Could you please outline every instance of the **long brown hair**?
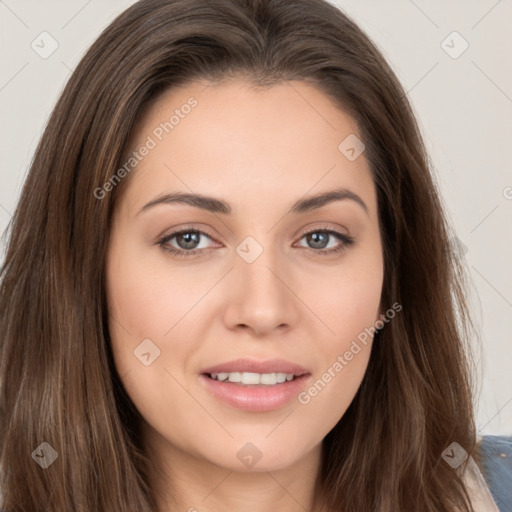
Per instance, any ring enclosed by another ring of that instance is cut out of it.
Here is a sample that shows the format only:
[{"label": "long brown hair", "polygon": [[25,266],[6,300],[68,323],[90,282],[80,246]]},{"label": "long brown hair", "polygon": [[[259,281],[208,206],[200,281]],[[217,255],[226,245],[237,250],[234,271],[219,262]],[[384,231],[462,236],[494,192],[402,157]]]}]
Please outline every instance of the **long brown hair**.
[{"label": "long brown hair", "polygon": [[[15,212],[8,229],[6,257],[0,273],[0,431],[3,508],[8,511],[156,511],[156,506],[140,434],[142,419],[125,392],[115,368],[110,347],[104,269],[112,211],[128,177],[99,200],[96,193],[123,165],[127,142],[144,107],[166,89],[198,79],[218,81],[238,76],[257,86],[302,79],[318,88],[358,122],[377,191],[385,270],[382,297],[383,309],[398,301],[404,309],[375,336],[367,373],[350,407],[323,443],[323,459],[318,482],[330,510],[349,512],[472,511],[461,477],[440,456],[454,440],[471,455],[476,443],[467,342],[470,322],[465,299],[465,268],[451,250],[451,232],[415,118],[402,87],[375,45],[344,13],[323,0],[141,0],[126,10],[107,27],[78,64],[56,105],[36,151]],[[33,462],[33,452],[45,441],[59,456],[46,470]]]}]

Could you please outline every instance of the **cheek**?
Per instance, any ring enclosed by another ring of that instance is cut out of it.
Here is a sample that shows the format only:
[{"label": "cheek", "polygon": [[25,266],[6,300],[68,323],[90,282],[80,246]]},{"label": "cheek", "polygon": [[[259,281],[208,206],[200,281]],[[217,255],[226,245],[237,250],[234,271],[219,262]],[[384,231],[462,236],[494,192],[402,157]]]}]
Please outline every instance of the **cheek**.
[{"label": "cheek", "polygon": [[383,278],[383,263],[378,252],[366,254],[356,254],[341,265],[338,270],[324,276],[321,281],[323,285],[322,290],[317,286],[316,295],[319,304],[331,332],[332,347],[339,351],[348,349],[350,342],[367,329],[373,326],[379,317]]},{"label": "cheek", "polygon": [[109,259],[107,267],[107,280],[109,304],[116,320],[135,338],[153,337],[160,339],[182,318],[198,299],[198,288],[201,289],[201,276],[193,272],[183,272],[178,266],[174,267],[166,261],[165,255],[159,254],[160,249],[142,250],[128,245],[124,250],[114,249]]},{"label": "cheek", "polygon": [[[218,278],[216,273],[207,268],[190,270],[190,263],[171,262],[166,253],[158,247],[148,247],[141,244],[120,243],[114,239],[108,256],[106,268],[107,293],[110,314],[109,327],[113,354],[118,373],[129,377],[125,384],[130,389],[130,380],[143,371],[148,389],[165,389],[169,384],[169,374],[160,370],[183,373],[186,369],[191,355],[201,347],[202,337],[193,335],[194,330],[191,326],[200,325],[203,304],[201,299]],[[146,368],[136,356],[147,352],[147,348],[158,356]],[[137,396],[141,382],[131,391]],[[149,344],[142,345],[143,340],[152,340]],[[118,237],[123,240],[130,237]]]},{"label": "cheek", "polygon": [[337,296],[339,300],[332,302],[337,306],[332,308],[328,322],[335,334],[330,336],[330,342],[323,345],[324,352],[323,367],[318,369],[318,374],[324,383],[328,385],[338,398],[348,398],[354,395],[367,367],[374,333],[374,326],[379,314],[380,288],[370,285],[364,288],[360,286],[351,290],[347,287],[341,298],[337,295],[333,295],[333,300]]},{"label": "cheek", "polygon": [[[298,400],[312,423],[323,430],[324,435],[334,427],[342,417],[353,400],[362,381],[368,365],[374,334],[373,327],[378,316],[381,290],[378,275],[366,282],[354,282],[340,278],[338,284],[346,284],[345,288],[339,288],[326,298],[329,302],[326,322],[335,334],[325,337],[319,347],[321,354],[314,378],[306,389],[298,396]],[[344,289],[344,293],[339,292]]]},{"label": "cheek", "polygon": [[379,318],[379,312],[383,279],[383,264],[378,251],[358,255],[330,275],[328,280],[324,275],[320,282],[324,283],[322,294],[319,287],[315,288],[319,315],[329,327],[331,332],[320,346],[322,351],[322,366],[317,369],[314,381],[298,401],[309,409],[313,416],[318,415],[332,428],[340,419],[352,401],[364,376],[369,360],[374,333],[375,323]]},{"label": "cheek", "polygon": [[373,325],[378,317],[381,292],[381,288],[378,281],[367,282],[363,283],[341,278],[337,280],[331,280],[329,293],[325,293],[322,299],[325,305],[320,309],[324,312],[322,316],[326,319],[325,323],[330,327],[331,334],[330,339],[336,343],[349,337],[355,336],[362,330]]}]

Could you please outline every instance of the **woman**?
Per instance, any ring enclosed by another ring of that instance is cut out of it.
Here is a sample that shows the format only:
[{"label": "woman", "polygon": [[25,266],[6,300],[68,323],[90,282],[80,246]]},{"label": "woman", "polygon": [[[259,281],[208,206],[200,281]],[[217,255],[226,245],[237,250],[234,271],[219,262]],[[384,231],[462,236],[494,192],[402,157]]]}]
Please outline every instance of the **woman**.
[{"label": "woman", "polygon": [[430,511],[497,510],[475,461],[480,461],[474,422],[466,342],[471,327],[464,296],[464,269],[449,249],[450,233],[415,119],[400,84],[374,45],[350,19],[325,1],[231,0],[142,0],[125,11],[103,32],[78,65],[55,108],[37,150],[10,228],[0,296],[2,412],[0,423],[3,510],[173,511],[193,510]]}]

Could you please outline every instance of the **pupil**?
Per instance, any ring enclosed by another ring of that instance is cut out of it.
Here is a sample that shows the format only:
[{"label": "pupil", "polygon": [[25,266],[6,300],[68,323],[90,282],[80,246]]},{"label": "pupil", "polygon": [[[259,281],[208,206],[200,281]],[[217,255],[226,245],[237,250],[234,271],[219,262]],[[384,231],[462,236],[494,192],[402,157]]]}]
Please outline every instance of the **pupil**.
[{"label": "pupil", "polygon": [[[198,237],[199,239],[198,233],[192,232],[189,232],[178,235],[178,242],[181,247],[187,249],[194,248],[193,245],[197,243],[198,243]],[[185,239],[185,245],[179,243],[180,238],[181,239]]]},{"label": "pupil", "polygon": [[313,239],[313,244],[319,243],[318,242],[318,240],[322,238],[323,236],[324,240],[319,242],[320,243],[320,247],[316,246],[313,247],[316,248],[324,248],[326,243],[328,234],[326,233],[312,233],[307,236],[311,239],[309,240]]}]

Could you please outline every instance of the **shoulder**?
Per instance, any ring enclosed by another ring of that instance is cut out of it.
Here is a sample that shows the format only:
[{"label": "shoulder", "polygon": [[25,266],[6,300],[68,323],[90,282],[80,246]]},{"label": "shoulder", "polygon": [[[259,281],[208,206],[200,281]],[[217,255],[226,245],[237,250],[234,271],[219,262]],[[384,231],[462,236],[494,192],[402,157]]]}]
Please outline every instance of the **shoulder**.
[{"label": "shoulder", "polygon": [[512,512],[512,436],[495,436],[487,435],[482,438],[480,442],[481,467],[483,476],[494,500],[500,512]]}]

